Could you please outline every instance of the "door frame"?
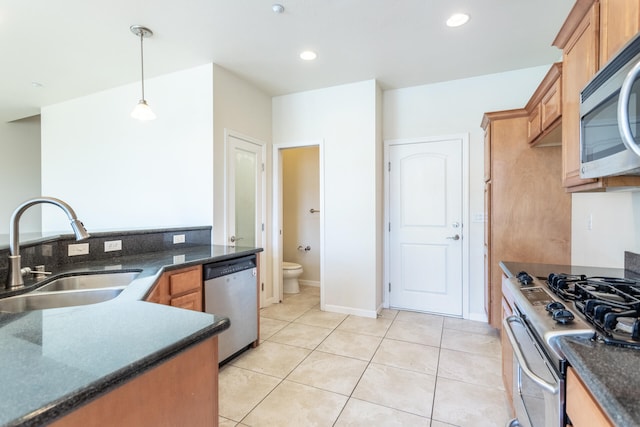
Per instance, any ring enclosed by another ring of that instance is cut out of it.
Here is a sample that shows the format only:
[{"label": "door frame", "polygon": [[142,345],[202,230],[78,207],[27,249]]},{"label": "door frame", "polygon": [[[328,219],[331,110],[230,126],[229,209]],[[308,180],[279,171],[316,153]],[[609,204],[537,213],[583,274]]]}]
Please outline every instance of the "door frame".
[{"label": "door frame", "polygon": [[269,259],[269,251],[267,243],[267,193],[267,176],[268,168],[266,154],[267,143],[258,139],[251,137],[230,129],[224,128],[224,135],[224,216],[223,225],[224,223],[223,238],[226,246],[229,244],[229,193],[228,169],[229,139],[231,137],[259,146],[262,159],[262,184],[260,190],[262,194],[261,201],[261,205],[258,211],[262,220],[262,227],[256,227],[259,231],[261,240],[261,244],[256,247],[263,247],[263,252],[255,254],[261,258],[260,267],[260,276],[261,280],[260,287],[260,307],[264,307],[267,303],[263,287],[262,286],[268,276],[268,269],[267,262],[263,261]]},{"label": "door frame", "polygon": [[272,190],[273,194],[272,248],[273,252],[272,258],[273,262],[272,267],[274,296],[278,296],[278,300],[273,302],[281,302],[283,298],[282,275],[283,250],[282,231],[283,226],[282,222],[283,218],[282,177],[282,150],[296,148],[317,146],[319,149],[319,197],[320,246],[319,250],[320,256],[320,308],[324,311],[325,299],[324,295],[325,289],[324,283],[325,273],[324,251],[325,243],[325,227],[324,178],[324,139],[303,141],[284,143],[274,143],[272,156],[273,168],[273,186]]},{"label": "door frame", "polygon": [[470,226],[469,203],[469,133],[468,133],[453,134],[416,138],[384,140],[384,205],[383,280],[383,308],[389,308],[390,299],[388,282],[390,282],[390,234],[389,230],[390,216],[390,191],[389,172],[390,146],[434,142],[455,139],[461,139],[462,173],[462,246],[462,315],[465,320],[469,318],[470,293],[469,270]]}]

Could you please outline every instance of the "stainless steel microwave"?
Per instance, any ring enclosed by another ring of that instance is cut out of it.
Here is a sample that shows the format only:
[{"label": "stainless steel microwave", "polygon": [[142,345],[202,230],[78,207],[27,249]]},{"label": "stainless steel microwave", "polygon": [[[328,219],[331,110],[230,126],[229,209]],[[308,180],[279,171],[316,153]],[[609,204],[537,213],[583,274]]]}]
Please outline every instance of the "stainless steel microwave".
[{"label": "stainless steel microwave", "polygon": [[581,92],[580,105],[580,175],[584,178],[593,178],[616,175],[640,175],[640,32],[618,52],[592,79]]}]

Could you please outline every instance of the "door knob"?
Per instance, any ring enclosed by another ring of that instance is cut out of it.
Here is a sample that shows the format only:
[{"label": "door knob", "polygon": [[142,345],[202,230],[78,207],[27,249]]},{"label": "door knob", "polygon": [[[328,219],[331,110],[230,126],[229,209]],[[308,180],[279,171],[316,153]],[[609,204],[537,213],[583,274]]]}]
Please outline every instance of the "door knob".
[{"label": "door knob", "polygon": [[231,236],[230,239],[230,240],[232,243],[243,239],[242,237]]},{"label": "door knob", "polygon": [[460,237],[457,233],[456,235],[447,237],[446,239],[450,239],[455,241],[460,240]]}]

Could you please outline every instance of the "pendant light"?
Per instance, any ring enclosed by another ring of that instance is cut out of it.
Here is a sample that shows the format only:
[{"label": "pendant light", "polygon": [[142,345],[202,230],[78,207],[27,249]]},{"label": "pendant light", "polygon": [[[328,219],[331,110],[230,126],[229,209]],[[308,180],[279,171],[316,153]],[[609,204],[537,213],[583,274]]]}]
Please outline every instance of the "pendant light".
[{"label": "pendant light", "polygon": [[145,121],[150,120],[154,120],[156,116],[151,109],[145,100],[144,87],[144,67],[143,44],[143,38],[150,37],[154,34],[150,29],[139,25],[133,25],[129,28],[133,34],[140,38],[141,62],[141,77],[142,97],[131,113],[131,116],[136,119]]}]

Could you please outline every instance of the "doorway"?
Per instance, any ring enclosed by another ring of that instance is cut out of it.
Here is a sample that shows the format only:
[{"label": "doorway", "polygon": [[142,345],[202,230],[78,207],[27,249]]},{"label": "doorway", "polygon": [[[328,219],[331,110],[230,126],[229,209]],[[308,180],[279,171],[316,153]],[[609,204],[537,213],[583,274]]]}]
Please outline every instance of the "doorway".
[{"label": "doorway", "polygon": [[407,141],[393,141],[385,143],[385,157],[386,215],[388,222],[388,230],[386,242],[386,266],[387,299],[389,307],[463,317],[468,311],[466,271],[468,247],[464,225],[467,223],[466,204],[467,197],[466,182],[465,152],[468,148],[468,135],[429,138]]},{"label": "doorway", "polygon": [[[266,144],[257,140],[231,132],[226,132],[225,137],[226,150],[225,167],[226,186],[225,191],[225,240],[229,246],[264,247],[266,200],[266,189],[264,175],[264,161]],[[265,304],[264,283],[261,283],[260,302],[262,308]],[[260,273],[261,281],[264,282],[265,272],[265,262],[260,262]]]},{"label": "doorway", "polygon": [[321,140],[307,143],[274,144],[273,158],[274,162],[274,266],[274,295],[279,295],[279,302],[283,298],[282,275],[282,262],[293,262],[301,265],[304,271],[298,280],[301,285],[319,286],[320,290],[322,310],[324,300],[323,296],[322,277],[323,264],[322,260],[323,234],[322,161],[322,147]]}]

